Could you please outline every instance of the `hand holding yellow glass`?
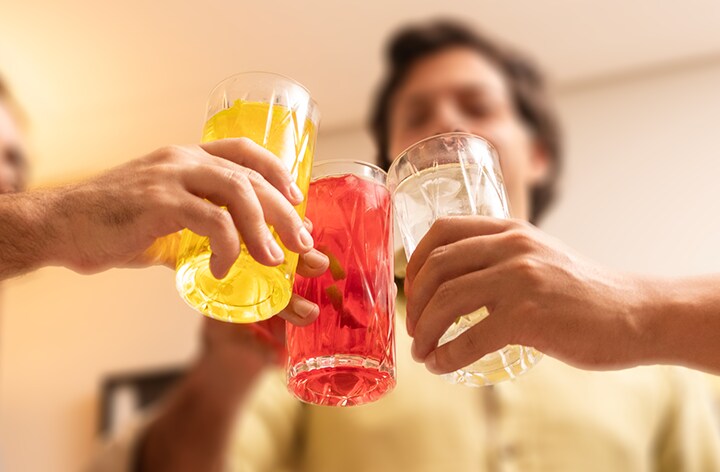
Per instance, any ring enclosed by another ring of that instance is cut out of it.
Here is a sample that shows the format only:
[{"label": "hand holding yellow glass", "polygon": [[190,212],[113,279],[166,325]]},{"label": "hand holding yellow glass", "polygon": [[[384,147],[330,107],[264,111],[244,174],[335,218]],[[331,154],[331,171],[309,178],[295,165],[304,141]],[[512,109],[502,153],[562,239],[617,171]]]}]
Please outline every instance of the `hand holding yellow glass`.
[{"label": "hand holding yellow glass", "polygon": [[[218,139],[243,137],[248,138],[277,156],[290,172],[303,197],[307,196],[318,121],[318,111],[307,90],[292,80],[277,75],[261,73],[238,74],[222,82],[211,93],[208,106],[208,119],[203,130],[203,142],[207,143]],[[240,256],[224,278],[218,280],[211,273],[209,267],[211,252],[209,239],[185,229],[181,238],[177,266],[177,288],[183,298],[192,306],[205,315],[219,320],[243,323],[264,320],[281,311],[290,301],[294,276],[299,254],[287,250],[274,228],[270,226],[270,232],[280,250],[269,259],[282,260],[278,266],[268,266],[255,261],[243,242]],[[305,200],[294,208],[302,219],[305,211]]]}]

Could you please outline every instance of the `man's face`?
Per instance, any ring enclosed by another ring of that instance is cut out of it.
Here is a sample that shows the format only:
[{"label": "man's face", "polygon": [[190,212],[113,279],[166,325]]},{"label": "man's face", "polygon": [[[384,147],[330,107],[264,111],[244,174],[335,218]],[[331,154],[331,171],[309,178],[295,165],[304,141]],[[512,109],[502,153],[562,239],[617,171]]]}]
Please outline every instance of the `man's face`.
[{"label": "man's face", "polygon": [[436,134],[455,131],[469,132],[485,138],[494,145],[500,157],[503,174],[514,217],[528,219],[530,190],[547,175],[549,160],[515,111],[513,101],[505,78],[495,65],[476,51],[463,47],[457,47],[444,50],[420,60],[412,69],[405,81],[395,94],[390,109],[390,127],[389,154],[394,157],[416,142]]},{"label": "man's face", "polygon": [[24,150],[23,135],[16,121],[8,107],[0,99],[0,194],[16,192],[24,190],[26,184],[27,170],[27,163]]}]

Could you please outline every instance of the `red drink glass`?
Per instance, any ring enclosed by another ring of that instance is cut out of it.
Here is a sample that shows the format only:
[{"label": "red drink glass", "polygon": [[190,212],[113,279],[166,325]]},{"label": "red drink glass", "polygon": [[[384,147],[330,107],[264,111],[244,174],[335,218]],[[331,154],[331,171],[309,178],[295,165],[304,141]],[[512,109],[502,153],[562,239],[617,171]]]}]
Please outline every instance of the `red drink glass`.
[{"label": "red drink glass", "polygon": [[345,406],[359,405],[377,400],[395,386],[394,292],[393,247],[393,226],[390,194],[385,184],[386,172],[370,164],[351,161],[326,161],[315,165],[308,195],[306,214],[314,226],[312,234],[317,248],[330,257],[330,269],[318,278],[296,277],[294,292],[318,304],[321,313],[316,321],[303,328],[287,323],[287,343],[288,353],[287,376],[289,390],[300,400],[318,405]]}]

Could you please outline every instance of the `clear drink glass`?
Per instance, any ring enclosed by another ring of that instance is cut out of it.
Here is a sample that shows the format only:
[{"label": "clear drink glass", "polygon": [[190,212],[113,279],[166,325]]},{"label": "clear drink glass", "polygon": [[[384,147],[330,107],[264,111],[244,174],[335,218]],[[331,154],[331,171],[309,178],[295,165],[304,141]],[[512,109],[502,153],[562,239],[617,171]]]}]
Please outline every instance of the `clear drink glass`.
[{"label": "clear drink glass", "polygon": [[[309,184],[319,117],[318,108],[305,88],[291,79],[271,73],[253,72],[238,74],[223,81],[214,88],[208,100],[207,119],[203,132],[202,142],[235,137],[247,137],[274,153],[285,165],[306,197]],[[205,315],[219,320],[242,323],[264,320],[280,312],[290,300],[298,255],[287,250],[271,226],[271,232],[285,254],[284,262],[275,267],[264,266],[253,259],[243,243],[241,254],[226,276],[221,280],[216,279],[209,270],[210,247],[208,238],[187,230],[183,231],[179,247],[176,282],[179,293],[188,304]],[[302,218],[305,211],[305,201],[295,208]]]},{"label": "clear drink glass", "polygon": [[320,306],[320,315],[314,323],[304,328],[287,323],[286,334],[288,355],[287,368],[288,389],[300,400],[320,405],[343,406],[359,405],[377,400],[395,387],[394,289],[393,226],[390,194],[385,184],[386,176],[384,171],[368,163],[349,161],[327,161],[315,165],[309,191],[307,213],[313,224],[312,234],[318,249],[330,258],[330,269],[318,278],[296,277],[295,292]]},{"label": "clear drink glass", "polygon": [[[481,215],[499,218],[509,218],[510,214],[498,157],[493,147],[482,138],[466,133],[446,133],[422,140],[401,153],[391,166],[388,173],[388,185],[392,193],[396,217],[408,260],[423,237],[438,218],[455,215]],[[542,354],[530,347],[510,345],[444,377],[449,381],[474,386],[489,385],[514,378],[528,370],[540,360]],[[458,313],[458,318],[441,338],[439,344],[447,343],[490,314],[485,307],[473,313]]]}]

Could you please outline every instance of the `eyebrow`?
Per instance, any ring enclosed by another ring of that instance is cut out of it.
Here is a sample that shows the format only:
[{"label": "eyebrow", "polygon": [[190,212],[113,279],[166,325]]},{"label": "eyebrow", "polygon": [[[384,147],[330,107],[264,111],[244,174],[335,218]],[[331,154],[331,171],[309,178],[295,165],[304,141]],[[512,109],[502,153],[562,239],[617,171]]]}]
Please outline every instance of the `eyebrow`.
[{"label": "eyebrow", "polygon": [[[440,94],[445,94],[449,93],[463,95],[476,95],[485,96],[489,95],[489,88],[487,85],[480,83],[474,82],[447,87],[439,91]],[[436,89],[432,91],[414,93],[406,97],[402,102],[409,106],[416,106],[419,104],[423,104],[439,93]]]}]

